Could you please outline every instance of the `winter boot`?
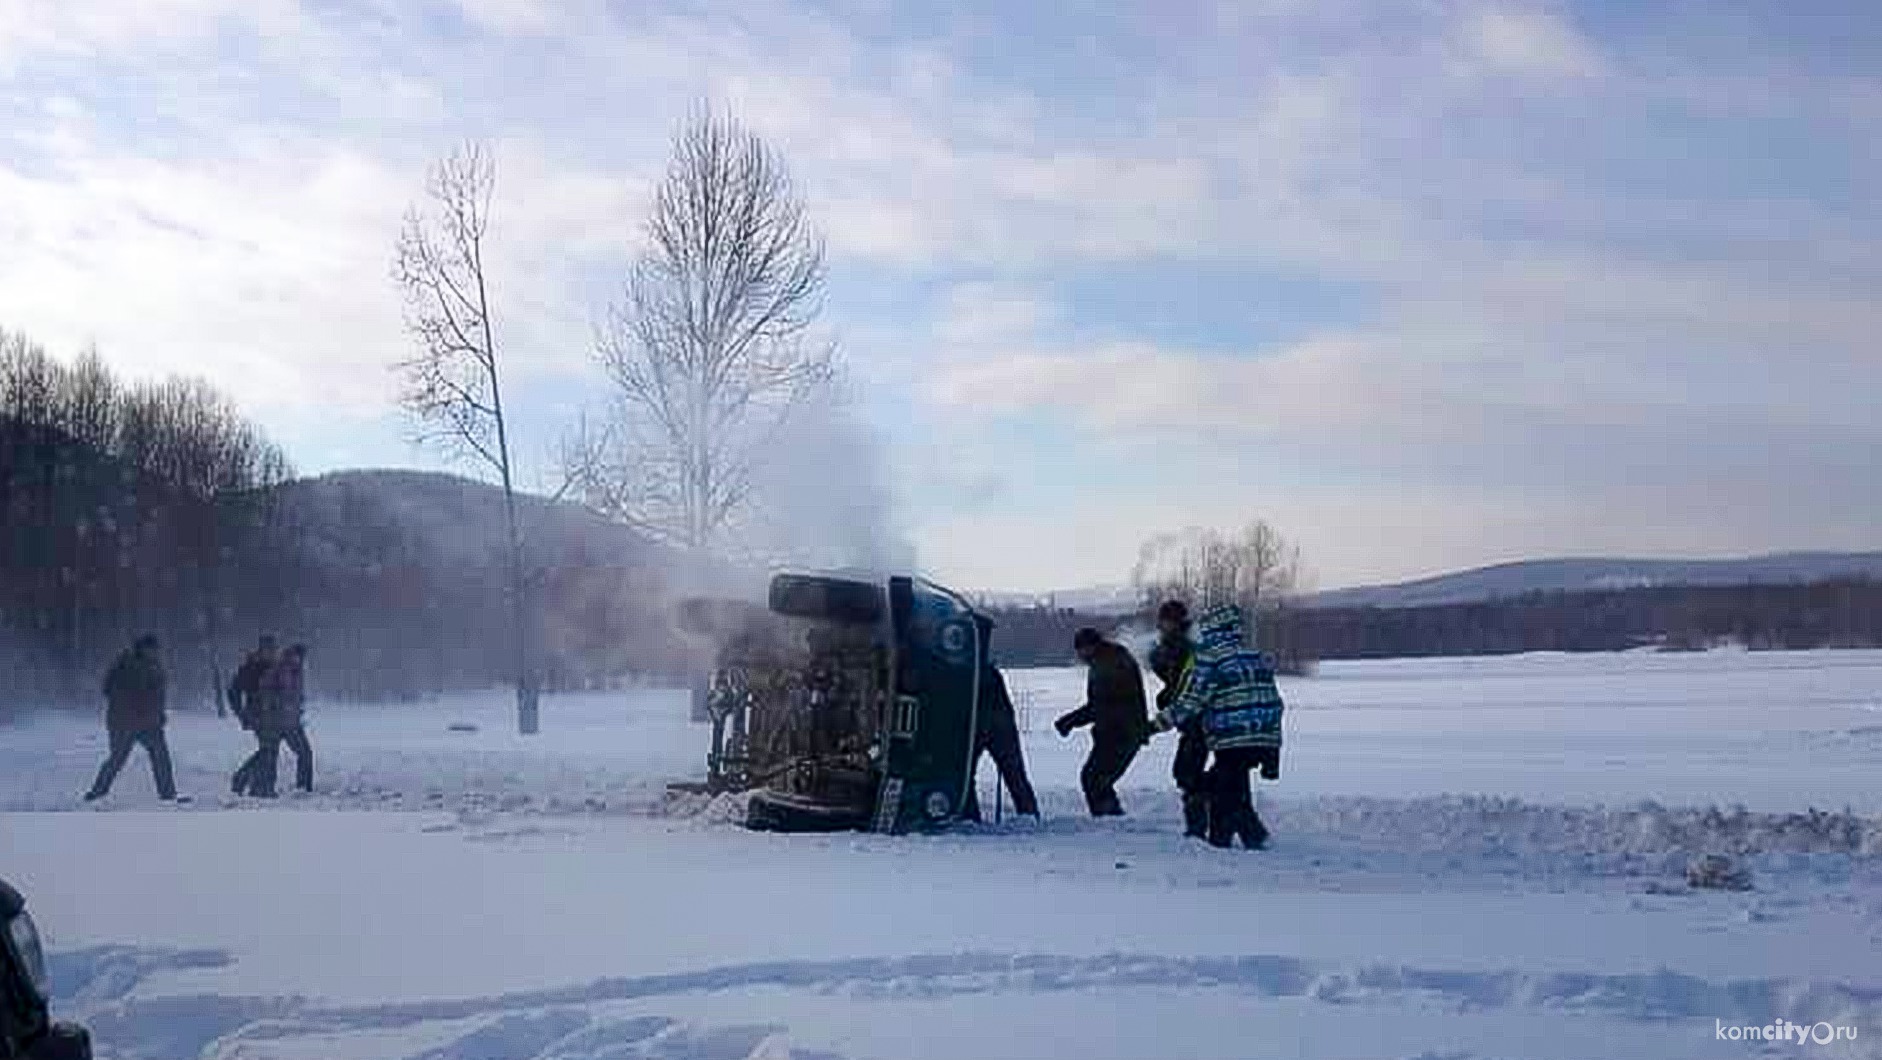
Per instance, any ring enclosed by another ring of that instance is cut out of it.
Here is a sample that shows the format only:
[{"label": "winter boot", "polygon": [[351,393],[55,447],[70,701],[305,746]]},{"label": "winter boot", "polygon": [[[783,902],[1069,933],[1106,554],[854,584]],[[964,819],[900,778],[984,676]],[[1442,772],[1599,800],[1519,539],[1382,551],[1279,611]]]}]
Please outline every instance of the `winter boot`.
[{"label": "winter boot", "polygon": [[1210,817],[1205,837],[1210,846],[1221,848],[1230,848],[1234,842],[1237,822],[1233,820],[1231,815],[1217,807]]},{"label": "winter boot", "polygon": [[1201,838],[1207,839],[1208,834],[1208,799],[1202,792],[1185,792],[1182,796],[1182,804],[1185,826],[1184,837]]},{"label": "winter boot", "polygon": [[1250,850],[1261,850],[1266,846],[1271,834],[1257,813],[1250,811],[1238,832],[1245,847]]}]

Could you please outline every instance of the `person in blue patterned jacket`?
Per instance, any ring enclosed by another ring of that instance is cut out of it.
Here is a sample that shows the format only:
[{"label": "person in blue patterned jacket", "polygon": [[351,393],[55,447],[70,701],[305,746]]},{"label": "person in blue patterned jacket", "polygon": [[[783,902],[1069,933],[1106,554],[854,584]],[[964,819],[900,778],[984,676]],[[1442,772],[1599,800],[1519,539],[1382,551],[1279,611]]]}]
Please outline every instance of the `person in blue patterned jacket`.
[{"label": "person in blue patterned jacket", "polygon": [[1237,836],[1248,849],[1261,849],[1270,834],[1253,806],[1250,772],[1259,767],[1265,779],[1278,779],[1284,705],[1269,661],[1245,642],[1242,611],[1232,604],[1206,611],[1198,623],[1195,655],[1189,678],[1174,702],[1159,712],[1153,724],[1159,733],[1199,718],[1213,759],[1203,778],[1209,801],[1208,841],[1215,846],[1228,847]]}]

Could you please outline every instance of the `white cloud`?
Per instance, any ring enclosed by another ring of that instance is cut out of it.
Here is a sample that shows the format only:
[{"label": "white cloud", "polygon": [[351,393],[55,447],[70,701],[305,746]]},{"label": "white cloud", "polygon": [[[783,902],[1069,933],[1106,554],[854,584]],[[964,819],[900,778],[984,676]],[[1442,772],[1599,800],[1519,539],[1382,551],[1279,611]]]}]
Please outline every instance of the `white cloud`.
[{"label": "white cloud", "polygon": [[363,273],[384,274],[384,252],[367,255],[362,236],[397,222],[396,182],[377,164],[346,151],[322,151],[180,165],[108,154],[71,153],[59,158],[56,179],[0,170],[0,198],[15,207],[6,237],[18,253],[0,259],[0,317],[56,347],[97,341],[107,360],[140,373],[205,374],[253,408],[314,401],[349,403],[382,401],[385,392],[363,368],[390,355],[384,321],[398,319],[390,296],[359,282]]},{"label": "white cloud", "polygon": [[[254,412],[309,406],[337,407],[359,414],[386,409],[397,389],[390,367],[409,353],[388,263],[405,208],[423,191],[423,168],[397,165],[339,145],[267,140],[222,158],[171,162],[111,153],[68,131],[47,141],[60,145],[48,173],[34,176],[0,166],[0,235],[15,252],[0,258],[0,320],[65,351],[95,341],[108,361],[139,374],[187,373],[207,376]],[[607,255],[623,256],[645,195],[644,181],[556,165],[525,144],[498,145],[499,194],[493,209],[491,277],[512,380],[538,373],[580,371],[585,365],[593,311],[574,289],[568,275],[577,264]]]},{"label": "white cloud", "polygon": [[456,5],[467,20],[486,29],[499,33],[537,35],[549,33],[563,27],[570,14],[571,5],[564,0],[455,0]]},{"label": "white cloud", "polygon": [[1038,292],[1008,284],[974,282],[953,285],[945,295],[936,331],[936,338],[952,345],[976,346],[1003,341],[1029,341],[1052,324],[1058,314],[1058,307]]},{"label": "white cloud", "polygon": [[[925,385],[930,398],[956,411],[989,415],[1069,414],[1095,431],[1155,431],[1172,425],[1255,438],[1389,438],[1395,443],[1466,444],[1491,420],[1545,414],[1573,419],[1654,421],[1670,411],[1744,415],[1747,423],[1861,426],[1882,393],[1876,334],[1882,333],[1882,311],[1859,290],[1756,284],[1700,266],[1622,266],[1608,261],[1516,261],[1494,273],[1444,276],[1402,290],[1370,328],[1325,333],[1274,348],[1202,353],[1146,343],[1067,344],[1015,314],[995,330],[974,331],[946,321],[935,334],[936,357]],[[968,305],[1001,306],[999,292],[980,287]]]},{"label": "white cloud", "polygon": [[1096,502],[1085,509],[1060,511],[1055,519],[1043,520],[1030,512],[984,512],[941,519],[924,525],[915,536],[915,546],[925,569],[940,572],[951,584],[963,589],[991,588],[1042,592],[1126,577],[1140,545],[1160,529],[1155,524],[1156,513],[1142,509],[1109,507],[1101,511]]},{"label": "white cloud", "polygon": [[285,32],[301,22],[297,0],[44,0],[0,0],[0,75],[19,58],[42,52],[70,56],[99,56],[134,47],[157,46],[178,47],[209,37],[220,25],[231,22],[272,32]]},{"label": "white cloud", "polygon": [[[1285,525],[1333,585],[1529,556],[1580,552],[1715,555],[1795,548],[1873,548],[1882,487],[1858,468],[1882,443],[1873,410],[1882,397],[1875,342],[1882,315],[1853,287],[1757,283],[1707,264],[1646,266],[1568,259],[1512,262],[1500,272],[1436,276],[1390,302],[1374,325],[1234,355],[1139,343],[1072,344],[1045,330],[938,337],[925,393],[968,434],[976,424],[1069,422],[1087,442],[1059,450],[1060,474],[1091,485],[1097,511],[1043,510],[1015,490],[1003,515],[937,519],[923,555],[952,556],[983,580],[1004,563],[1012,578],[1029,577],[1035,553],[988,548],[990,542],[1027,539],[1015,526],[1034,519],[1072,536],[1090,531],[1120,537],[1088,563],[1086,581],[1117,575],[1123,540],[1188,522],[1223,526],[1260,515]],[[979,289],[976,301],[997,304],[998,291]]]},{"label": "white cloud", "polygon": [[1441,388],[1452,379],[1454,366],[1417,360],[1417,351],[1397,351],[1379,337],[1324,336],[1272,351],[1239,356],[1205,355],[1142,344],[1109,344],[1081,350],[1038,351],[1006,347],[944,360],[933,375],[929,391],[936,401],[957,409],[991,415],[1070,413],[1095,431],[1224,432],[1249,438],[1275,436],[1351,437],[1360,432],[1433,437],[1459,428]]},{"label": "white cloud", "polygon": [[1603,73],[1603,64],[1595,46],[1564,19],[1545,10],[1484,6],[1466,18],[1462,32],[1469,57],[1494,72],[1544,78],[1589,78]]}]

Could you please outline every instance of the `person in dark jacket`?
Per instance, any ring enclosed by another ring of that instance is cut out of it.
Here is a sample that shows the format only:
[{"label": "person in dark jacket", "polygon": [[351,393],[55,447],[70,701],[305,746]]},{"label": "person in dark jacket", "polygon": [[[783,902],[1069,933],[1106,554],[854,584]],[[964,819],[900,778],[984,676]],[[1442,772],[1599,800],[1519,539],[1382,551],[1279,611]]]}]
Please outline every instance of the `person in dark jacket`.
[{"label": "person in dark jacket", "polygon": [[1092,748],[1079,776],[1092,817],[1124,815],[1115,787],[1145,743],[1150,731],[1141,669],[1126,648],[1103,637],[1097,630],[1087,627],[1076,631],[1073,649],[1089,669],[1086,704],[1056,719],[1055,728],[1063,738],[1076,728],[1088,725],[1092,728]]},{"label": "person in dark jacket", "polygon": [[144,746],[161,800],[176,800],[173,769],[165,737],[166,677],[160,660],[158,638],[147,633],[117,658],[103,682],[109,752],[84,800],[93,801],[107,794],[135,745]]},{"label": "person in dark jacket", "polygon": [[[980,757],[983,752],[990,754],[1018,814],[1039,817],[1039,810],[1036,794],[1027,776],[1015,709],[1002,674],[991,661],[990,646],[993,621],[976,614],[981,660],[974,763],[969,776],[976,776]],[[962,812],[967,820],[981,821],[976,784],[971,784]]]},{"label": "person in dark jacket", "polygon": [[250,794],[254,787],[254,779],[263,754],[262,728],[258,722],[263,700],[262,680],[278,661],[278,641],[271,633],[260,636],[256,650],[250,653],[237,670],[227,691],[227,701],[244,730],[253,733],[257,741],[257,748],[237,769],[231,780],[231,791],[238,795]]},{"label": "person in dark jacket", "polygon": [[[1158,711],[1167,710],[1177,697],[1193,663],[1194,646],[1190,638],[1191,621],[1187,606],[1181,601],[1172,599],[1162,604],[1157,613],[1158,641],[1150,653],[1150,667],[1163,684],[1155,699]],[[1206,838],[1208,823],[1208,798],[1203,780],[1210,750],[1199,718],[1194,718],[1179,728],[1179,741],[1172,765],[1172,775],[1181,795],[1186,837]]]},{"label": "person in dark jacket", "polygon": [[1241,609],[1229,605],[1210,610],[1202,617],[1192,670],[1175,702],[1156,716],[1155,728],[1161,732],[1200,717],[1213,762],[1205,772],[1205,785],[1210,797],[1208,842],[1226,848],[1238,836],[1248,849],[1260,849],[1270,836],[1253,805],[1250,773],[1258,767],[1265,779],[1278,779],[1284,705],[1269,660],[1245,642]]},{"label": "person in dark jacket", "polygon": [[258,713],[261,745],[250,793],[263,798],[275,798],[280,748],[284,742],[296,755],[296,788],[304,792],[312,792],[313,754],[304,727],[304,662],[307,650],[305,645],[297,643],[289,647],[261,679],[261,707]]}]

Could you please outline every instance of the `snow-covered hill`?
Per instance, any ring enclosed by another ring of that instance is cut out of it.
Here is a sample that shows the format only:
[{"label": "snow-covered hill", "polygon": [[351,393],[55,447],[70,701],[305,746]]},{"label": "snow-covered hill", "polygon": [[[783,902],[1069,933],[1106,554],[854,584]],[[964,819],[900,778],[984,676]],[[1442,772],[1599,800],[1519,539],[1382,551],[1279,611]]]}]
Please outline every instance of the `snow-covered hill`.
[{"label": "snow-covered hill", "polygon": [[1882,579],[1882,553],[1794,552],[1740,559],[1680,560],[1605,558],[1566,558],[1512,562],[1393,584],[1332,590],[1308,596],[1302,601],[1310,606],[1405,607],[1469,603],[1547,591],[1581,591],[1676,586],[1786,585],[1855,577]]},{"label": "snow-covered hill", "polygon": [[[1303,594],[1300,603],[1313,607],[1412,607],[1479,602],[1541,591],[1576,591],[1678,586],[1786,585],[1855,577],[1882,579],[1882,551],[1872,552],[1789,552],[1738,559],[1638,559],[1607,557],[1563,558],[1515,561],[1390,584],[1357,586]],[[1001,607],[1055,606],[1098,615],[1120,615],[1138,608],[1141,596],[1128,584],[1104,584],[1035,593],[999,591],[970,592],[970,597]]]}]

